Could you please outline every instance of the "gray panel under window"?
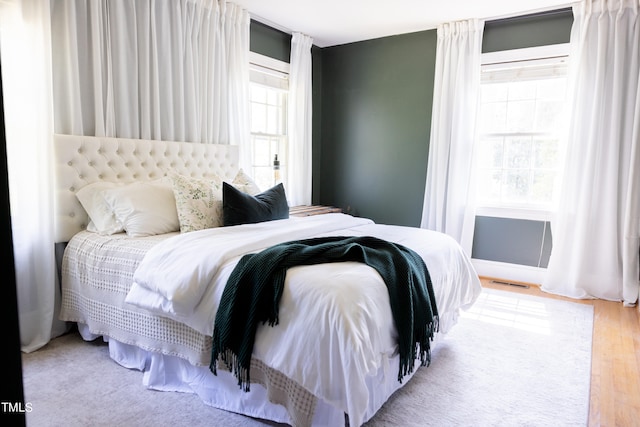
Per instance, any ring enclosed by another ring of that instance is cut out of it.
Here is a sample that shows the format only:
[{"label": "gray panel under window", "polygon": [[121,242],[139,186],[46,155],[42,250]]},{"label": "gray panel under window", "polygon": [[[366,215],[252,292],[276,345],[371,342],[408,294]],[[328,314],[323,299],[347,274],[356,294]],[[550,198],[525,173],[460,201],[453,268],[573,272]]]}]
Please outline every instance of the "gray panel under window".
[{"label": "gray panel under window", "polygon": [[250,25],[250,51],[270,57],[289,63],[290,59],[291,35],[275,29],[255,20],[251,20]]},{"label": "gray panel under window", "polygon": [[482,47],[483,53],[557,44],[568,43],[573,22],[573,15],[571,7],[560,9],[490,21],[485,22]]},{"label": "gray panel under window", "polygon": [[548,222],[518,219],[477,216],[475,222],[475,227],[472,254],[472,258],[483,260],[494,261],[529,266],[546,268],[551,250],[551,234]]}]

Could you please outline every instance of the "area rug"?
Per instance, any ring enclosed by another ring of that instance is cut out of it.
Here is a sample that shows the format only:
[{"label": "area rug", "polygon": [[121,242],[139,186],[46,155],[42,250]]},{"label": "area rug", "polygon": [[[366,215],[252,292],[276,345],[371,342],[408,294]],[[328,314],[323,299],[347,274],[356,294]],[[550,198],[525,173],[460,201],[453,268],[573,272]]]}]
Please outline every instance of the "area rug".
[{"label": "area rug", "polygon": [[430,367],[420,370],[408,384],[393,396],[367,426],[541,426],[587,426],[589,403],[593,317],[593,306],[485,288],[476,303],[467,311],[462,313],[458,323],[445,338],[435,346]]},{"label": "area rug", "polygon": [[[475,305],[461,314],[458,325],[435,343],[430,366],[421,368],[406,386],[399,390],[366,425],[370,427],[391,426],[509,426],[586,426],[588,417],[593,311],[592,306],[489,289],[485,289]],[[106,345],[83,342],[76,333],[55,339],[40,351],[23,355],[23,370],[25,397],[32,409],[26,416],[28,426],[130,426],[261,426],[274,424],[206,407],[196,396],[189,394],[151,391],[144,388],[141,373],[123,368],[110,359]]]}]

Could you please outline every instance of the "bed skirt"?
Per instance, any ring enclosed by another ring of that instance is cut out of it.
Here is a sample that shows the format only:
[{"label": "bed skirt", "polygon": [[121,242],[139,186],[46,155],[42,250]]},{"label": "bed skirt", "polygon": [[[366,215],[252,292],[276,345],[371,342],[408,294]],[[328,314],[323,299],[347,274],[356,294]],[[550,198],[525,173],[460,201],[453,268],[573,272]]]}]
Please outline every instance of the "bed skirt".
[{"label": "bed skirt", "polygon": [[[149,389],[159,391],[193,393],[197,394],[205,404],[220,409],[252,417],[291,425],[296,427],[317,426],[335,427],[348,424],[344,411],[330,403],[316,397],[281,374],[254,360],[251,365],[252,375],[251,392],[245,392],[238,386],[236,377],[230,372],[224,369],[218,369],[218,373],[215,377],[207,366],[194,366],[186,360],[178,357],[145,350],[133,345],[123,343],[109,337],[101,336],[108,343],[110,357],[121,366],[143,372],[143,385]],[[400,384],[395,376],[384,377],[382,368],[378,376],[370,378],[367,382],[372,396],[365,420],[369,420],[395,391],[408,381],[415,371],[403,379],[403,384]],[[85,324],[78,323],[78,330],[85,341],[92,341],[101,337],[92,333]],[[398,354],[391,361],[398,363]],[[421,366],[416,363],[416,370]]]}]

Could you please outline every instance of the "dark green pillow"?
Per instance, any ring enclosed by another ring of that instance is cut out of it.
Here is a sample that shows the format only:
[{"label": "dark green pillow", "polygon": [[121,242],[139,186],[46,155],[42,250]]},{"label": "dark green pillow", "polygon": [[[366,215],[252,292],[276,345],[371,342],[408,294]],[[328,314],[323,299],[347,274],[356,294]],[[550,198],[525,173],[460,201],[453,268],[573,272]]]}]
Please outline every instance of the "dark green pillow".
[{"label": "dark green pillow", "polygon": [[284,219],[289,217],[289,208],[283,184],[281,183],[265,191],[254,196],[245,193],[235,188],[233,185],[223,182],[223,222],[224,226],[228,226],[261,222],[280,219]]}]

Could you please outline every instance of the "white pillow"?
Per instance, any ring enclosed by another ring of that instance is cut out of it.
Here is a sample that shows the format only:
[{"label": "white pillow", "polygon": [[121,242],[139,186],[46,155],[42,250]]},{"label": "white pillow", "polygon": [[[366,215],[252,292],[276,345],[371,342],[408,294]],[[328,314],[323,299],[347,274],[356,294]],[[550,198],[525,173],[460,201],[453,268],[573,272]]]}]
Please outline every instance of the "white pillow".
[{"label": "white pillow", "polygon": [[252,179],[252,178],[243,171],[243,169],[239,169],[235,177],[231,183],[234,187],[241,191],[250,195],[254,196],[261,193],[261,189],[257,185]]},{"label": "white pillow", "polygon": [[96,182],[91,184],[87,185],[76,192],[76,196],[83,207],[88,214],[91,221],[87,226],[87,230],[101,234],[108,235],[124,231],[123,226],[117,220],[113,212],[105,200],[102,194],[104,190],[114,188],[123,185],[110,182]]},{"label": "white pillow", "polygon": [[222,226],[222,180],[216,175],[209,178],[193,178],[170,172],[168,175],[172,182],[173,189],[181,233],[194,231]]},{"label": "white pillow", "polygon": [[137,182],[123,186],[105,190],[102,193],[105,200],[113,212],[117,221],[121,223],[128,236],[135,237],[141,237],[167,233],[179,230],[179,223],[174,195],[171,187],[158,181],[151,182]]}]

